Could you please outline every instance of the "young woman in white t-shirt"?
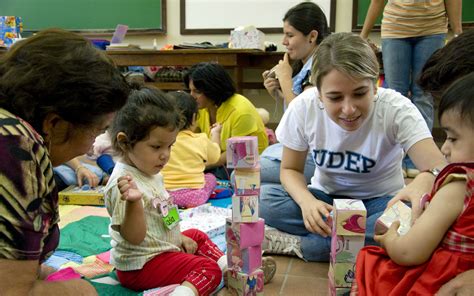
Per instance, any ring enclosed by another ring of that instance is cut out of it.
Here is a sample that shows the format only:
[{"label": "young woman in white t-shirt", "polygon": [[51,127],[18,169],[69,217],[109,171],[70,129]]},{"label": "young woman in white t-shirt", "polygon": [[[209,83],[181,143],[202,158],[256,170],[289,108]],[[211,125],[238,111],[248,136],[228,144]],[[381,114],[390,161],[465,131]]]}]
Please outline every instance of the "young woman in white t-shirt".
[{"label": "young woman in white t-shirt", "polygon": [[[306,260],[325,261],[329,260],[331,228],[324,222],[332,209],[333,198],[354,198],[362,200],[367,210],[366,242],[373,243],[373,227],[376,219],[381,215],[390,199],[403,189],[405,195],[412,196],[414,200],[430,190],[434,180],[430,174],[421,174],[410,187],[404,188],[401,163],[404,154],[408,153],[418,167],[424,170],[445,166],[445,160],[433,140],[430,132],[420,112],[407,98],[392,90],[377,88],[376,83],[379,73],[379,66],[374,53],[367,42],[360,37],[349,33],[337,33],[326,38],[319,46],[314,58],[312,81],[316,88],[309,89],[293,100],[283,117],[276,132],[278,140],[284,145],[280,177],[282,185],[262,185],[260,197],[260,215],[268,224],[282,231],[273,230],[267,233],[268,245],[267,252],[298,254]],[[312,153],[316,166],[309,187],[303,173],[307,153]]]}]

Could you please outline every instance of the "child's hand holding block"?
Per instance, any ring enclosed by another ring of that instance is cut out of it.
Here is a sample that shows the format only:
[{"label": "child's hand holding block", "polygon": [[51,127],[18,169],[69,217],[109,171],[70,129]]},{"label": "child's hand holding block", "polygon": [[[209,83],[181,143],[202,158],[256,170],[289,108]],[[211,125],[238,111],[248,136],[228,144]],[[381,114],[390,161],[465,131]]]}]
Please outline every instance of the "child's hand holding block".
[{"label": "child's hand holding block", "polygon": [[232,219],[234,222],[238,222],[251,223],[259,221],[258,212],[258,195],[246,196],[240,196],[232,195]]},{"label": "child's hand holding block", "polygon": [[264,239],[264,220],[260,218],[257,222],[253,223],[243,223],[233,222],[230,218],[226,218],[226,239],[227,243],[233,244],[238,246],[239,248],[244,249],[252,246],[256,246],[261,245]]},{"label": "child's hand holding block", "polygon": [[333,206],[334,217],[332,217],[333,223],[332,229],[333,235],[346,236],[365,236],[366,226],[366,210],[364,205],[361,200],[351,199],[334,199]]},{"label": "child's hand holding block", "polygon": [[264,275],[262,270],[260,269],[255,270],[253,273],[249,274],[238,272],[234,270],[229,269],[227,272],[227,277],[228,283],[227,287],[230,295],[249,296],[258,296],[263,295],[264,281]]},{"label": "child's hand holding block", "polygon": [[234,189],[236,195],[259,195],[260,187],[260,167],[258,164],[255,168],[239,169],[235,170],[233,177],[232,182]]},{"label": "child's hand holding block", "polygon": [[411,217],[412,211],[410,207],[409,207],[401,201],[397,201],[394,205],[386,210],[377,220],[375,226],[375,234],[384,234],[392,224],[392,223],[396,221],[400,221],[400,225],[397,232],[401,235],[405,235],[409,230],[411,226]]},{"label": "child's hand holding block", "polygon": [[227,140],[226,156],[228,168],[252,168],[258,165],[258,160],[259,156],[258,149],[258,140],[256,136],[244,136],[240,137],[232,137]]}]

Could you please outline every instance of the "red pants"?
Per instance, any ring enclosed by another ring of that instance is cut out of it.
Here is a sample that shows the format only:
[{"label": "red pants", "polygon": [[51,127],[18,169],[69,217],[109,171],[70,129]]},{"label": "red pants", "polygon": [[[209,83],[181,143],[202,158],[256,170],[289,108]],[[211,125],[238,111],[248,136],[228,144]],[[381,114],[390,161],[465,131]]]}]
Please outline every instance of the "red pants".
[{"label": "red pants", "polygon": [[180,284],[187,281],[194,285],[198,291],[200,295],[208,295],[216,289],[222,278],[222,273],[216,261],[225,254],[210,240],[206,234],[196,229],[190,229],[181,233],[197,242],[198,247],[195,254],[191,254],[180,252],[167,252],[158,255],[146,263],[141,270],[125,271],[121,271],[117,270],[117,276],[121,284],[125,287],[136,291],[140,291],[173,284]]}]

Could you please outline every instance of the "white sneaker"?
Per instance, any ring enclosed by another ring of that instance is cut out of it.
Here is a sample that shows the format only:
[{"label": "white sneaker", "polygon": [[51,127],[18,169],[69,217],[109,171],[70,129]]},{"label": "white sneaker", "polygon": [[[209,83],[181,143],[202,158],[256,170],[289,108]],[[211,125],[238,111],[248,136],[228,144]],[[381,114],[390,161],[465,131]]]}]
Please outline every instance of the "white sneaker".
[{"label": "white sneaker", "polygon": [[263,244],[263,249],[264,253],[275,254],[279,254],[297,256],[302,259],[304,259],[302,254],[301,247],[301,238],[298,236],[283,232],[275,228],[265,225],[265,240]]}]

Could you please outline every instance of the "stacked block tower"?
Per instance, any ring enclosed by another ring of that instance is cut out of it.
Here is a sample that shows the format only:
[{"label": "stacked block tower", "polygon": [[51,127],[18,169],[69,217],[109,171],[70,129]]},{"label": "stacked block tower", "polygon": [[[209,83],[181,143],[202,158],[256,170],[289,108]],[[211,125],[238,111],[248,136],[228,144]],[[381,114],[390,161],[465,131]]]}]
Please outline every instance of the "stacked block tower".
[{"label": "stacked block tower", "polygon": [[264,220],[258,217],[258,206],[260,187],[260,173],[258,147],[257,137],[247,136],[243,137],[234,137],[227,140],[227,167],[234,169],[234,175],[231,181],[234,189],[234,194],[232,197],[232,217],[227,219],[226,224],[227,259],[228,264],[227,279],[227,287],[232,295],[263,295],[264,274],[261,268],[262,264],[262,245],[264,238]]},{"label": "stacked block tower", "polygon": [[332,215],[328,221],[332,229],[330,261],[330,266],[328,275],[329,279],[329,295],[349,295],[352,284],[355,278],[355,266],[357,255],[364,244],[366,228],[366,217],[367,215],[365,207],[361,200],[351,199],[334,199]]}]

